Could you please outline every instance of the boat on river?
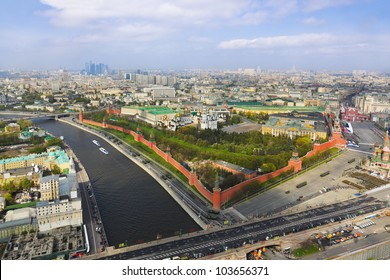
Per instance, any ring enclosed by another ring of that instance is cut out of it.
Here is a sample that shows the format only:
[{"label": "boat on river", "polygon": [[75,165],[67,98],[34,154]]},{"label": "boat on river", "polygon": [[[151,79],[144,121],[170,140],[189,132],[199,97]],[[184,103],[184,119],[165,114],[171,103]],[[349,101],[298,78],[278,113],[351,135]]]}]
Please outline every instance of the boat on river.
[{"label": "boat on river", "polygon": [[105,154],[108,154],[108,151],[102,147],[98,149]]},{"label": "boat on river", "polygon": [[100,143],[96,140],[91,141],[96,145],[100,147]]}]

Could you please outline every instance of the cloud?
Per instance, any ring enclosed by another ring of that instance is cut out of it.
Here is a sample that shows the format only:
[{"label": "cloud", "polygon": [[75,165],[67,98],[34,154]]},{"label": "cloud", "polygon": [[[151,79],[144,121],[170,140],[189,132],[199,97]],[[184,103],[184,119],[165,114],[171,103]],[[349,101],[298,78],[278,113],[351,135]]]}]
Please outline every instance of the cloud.
[{"label": "cloud", "polygon": [[201,25],[218,24],[224,26],[227,24],[260,24],[269,20],[286,17],[298,10],[298,0],[260,0],[262,1],[248,0],[173,0],[169,1],[163,0],[112,0],[108,1],[98,0],[40,0],[47,8],[40,12],[41,15],[48,17],[53,25],[66,27],[97,28],[117,22],[129,21],[133,22],[155,22],[161,24],[179,24],[183,26]]},{"label": "cloud", "polygon": [[302,22],[303,24],[308,25],[317,25],[321,24],[325,22],[324,20],[313,17],[308,17],[310,18],[305,18]]},{"label": "cloud", "polygon": [[112,0],[108,1],[92,0],[70,0],[66,1],[54,0],[41,0],[41,2],[50,8],[43,11],[42,15],[48,16],[53,24],[60,26],[68,26],[91,27],[102,22],[118,19],[124,20],[139,21],[166,22],[170,23],[175,22],[180,22],[184,24],[192,24],[207,23],[214,20],[232,18],[242,13],[245,8],[249,4],[249,0],[238,1],[232,0],[216,0],[212,1],[204,0],[191,1],[187,0],[182,1],[178,0],[167,1],[157,0]]},{"label": "cloud", "polygon": [[249,48],[268,49],[272,48],[295,47],[299,47],[311,45],[311,46],[327,44],[336,40],[336,37],[330,34],[324,33],[307,33],[303,34],[286,36],[265,37],[261,37],[253,39],[237,39],[226,41],[222,41],[218,46],[218,48],[223,49],[236,49]]},{"label": "cloud", "polygon": [[236,39],[227,41],[223,41],[218,45],[218,49],[227,50],[257,50],[257,54],[280,55],[284,57],[292,57],[304,59],[303,56],[317,56],[319,60],[326,57],[335,61],[341,60],[346,57],[355,58],[359,60],[364,58],[371,57],[375,60],[381,57],[388,57],[390,54],[390,35],[383,35],[379,36],[366,34],[352,35],[338,35],[326,33],[306,33],[297,35],[266,37],[262,37],[251,39]]},{"label": "cloud", "polygon": [[305,12],[311,12],[321,10],[327,8],[343,6],[352,4],[357,1],[355,0],[303,0],[302,3],[302,10]]}]

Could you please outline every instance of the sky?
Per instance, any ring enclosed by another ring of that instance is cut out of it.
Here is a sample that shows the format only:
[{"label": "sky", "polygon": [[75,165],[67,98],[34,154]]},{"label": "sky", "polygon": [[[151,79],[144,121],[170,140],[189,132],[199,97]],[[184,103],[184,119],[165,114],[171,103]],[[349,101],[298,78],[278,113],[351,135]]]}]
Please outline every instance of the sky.
[{"label": "sky", "polygon": [[0,69],[38,70],[63,68],[71,70],[81,70],[88,61],[107,64],[113,69],[161,69],[165,70],[257,68],[275,70],[322,70],[345,71],[356,70],[379,71],[390,71],[390,1],[384,0],[110,0],[2,0],[0,12]]}]

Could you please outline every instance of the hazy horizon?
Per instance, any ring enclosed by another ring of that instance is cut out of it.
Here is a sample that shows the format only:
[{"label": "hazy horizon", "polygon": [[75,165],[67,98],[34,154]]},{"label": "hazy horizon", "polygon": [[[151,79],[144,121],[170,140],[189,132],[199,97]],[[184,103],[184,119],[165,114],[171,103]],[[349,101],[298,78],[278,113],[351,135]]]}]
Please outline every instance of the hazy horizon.
[{"label": "hazy horizon", "polygon": [[147,0],[143,1],[121,0],[102,1],[72,0],[6,0],[0,12],[0,38],[3,43],[0,47],[0,69],[42,70],[63,68],[73,70],[82,69],[87,61],[107,64],[113,69],[201,69],[216,70],[246,68],[257,68],[284,71],[294,67],[298,70],[333,71],[363,70],[385,72],[390,70],[390,33],[388,29],[390,21],[386,13],[390,8],[390,2],[383,0],[218,0],[213,1],[199,0]]}]

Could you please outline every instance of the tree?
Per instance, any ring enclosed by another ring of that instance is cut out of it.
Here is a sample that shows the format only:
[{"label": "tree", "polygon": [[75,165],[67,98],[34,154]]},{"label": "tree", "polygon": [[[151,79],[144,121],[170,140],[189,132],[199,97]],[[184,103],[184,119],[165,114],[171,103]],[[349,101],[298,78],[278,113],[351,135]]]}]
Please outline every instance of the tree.
[{"label": "tree", "polygon": [[212,190],[214,186],[215,182],[216,174],[217,176],[217,171],[213,166],[211,163],[206,163],[201,166],[197,168],[196,172],[200,177],[200,179],[207,189]]},{"label": "tree", "polygon": [[304,156],[308,152],[311,150],[312,150],[312,146],[310,137],[306,136],[302,136],[304,137],[298,137],[295,142],[295,144],[297,148],[299,155],[300,156]]},{"label": "tree", "polygon": [[32,184],[33,183],[29,180],[28,179],[27,177],[23,178],[19,183],[19,188],[25,190],[29,190],[31,188]]},{"label": "tree", "polygon": [[17,123],[19,124],[21,130],[25,129],[26,128],[31,127],[33,124],[34,123],[30,120],[28,120],[18,119]]},{"label": "tree", "polygon": [[61,170],[59,166],[56,164],[55,163],[51,170],[52,174],[56,175],[57,174],[61,174]]},{"label": "tree", "polygon": [[276,166],[272,163],[265,163],[261,165],[262,174],[263,173],[267,173],[272,172],[276,170]]},{"label": "tree", "polygon": [[6,193],[4,196],[4,197],[6,200],[7,204],[12,204],[13,203],[13,199],[11,194],[10,193]]},{"label": "tree", "polygon": [[237,124],[241,123],[241,117],[237,115],[233,115],[230,119],[231,124]]}]

